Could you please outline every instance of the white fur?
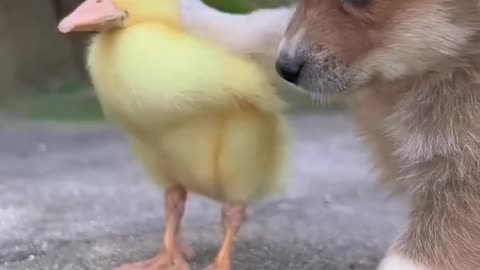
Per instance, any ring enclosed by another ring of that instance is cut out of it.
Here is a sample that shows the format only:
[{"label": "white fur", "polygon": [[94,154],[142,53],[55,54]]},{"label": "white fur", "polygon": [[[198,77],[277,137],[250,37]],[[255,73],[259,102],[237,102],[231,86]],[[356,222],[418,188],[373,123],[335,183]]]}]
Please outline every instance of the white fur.
[{"label": "white fur", "polygon": [[377,270],[431,270],[419,264],[414,262],[411,260],[401,256],[394,254],[392,254],[383,259]]},{"label": "white fur", "polygon": [[190,31],[198,35],[216,42],[233,51],[244,54],[256,53],[276,55],[278,45],[285,32],[294,10],[293,8],[261,9],[246,15],[239,15],[222,12],[206,5],[200,0],[181,0],[181,15],[184,26]]},{"label": "white fur", "polygon": [[301,44],[303,36],[305,35],[305,29],[303,28],[299,28],[299,29],[289,40],[285,37],[282,39],[279,48],[279,53],[281,52],[285,52],[288,57],[293,58],[297,52],[298,46]]}]

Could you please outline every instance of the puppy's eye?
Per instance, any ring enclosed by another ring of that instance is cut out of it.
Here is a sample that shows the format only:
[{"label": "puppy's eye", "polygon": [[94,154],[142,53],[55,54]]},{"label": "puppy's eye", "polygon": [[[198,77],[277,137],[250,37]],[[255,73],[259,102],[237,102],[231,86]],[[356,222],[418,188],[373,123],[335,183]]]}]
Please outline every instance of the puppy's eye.
[{"label": "puppy's eye", "polygon": [[349,7],[358,8],[367,8],[371,1],[372,0],[341,0],[342,5]]}]

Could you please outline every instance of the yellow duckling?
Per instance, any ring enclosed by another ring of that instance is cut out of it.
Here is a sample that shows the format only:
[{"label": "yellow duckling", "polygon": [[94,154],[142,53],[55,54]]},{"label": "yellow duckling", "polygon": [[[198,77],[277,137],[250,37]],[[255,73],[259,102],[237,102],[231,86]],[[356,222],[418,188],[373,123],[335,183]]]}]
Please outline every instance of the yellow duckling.
[{"label": "yellow duckling", "polygon": [[163,252],[153,259],[121,267],[128,270],[188,270],[189,266],[185,259],[189,252],[179,241],[179,232],[188,192],[200,194],[223,203],[222,218],[224,229],[224,239],[214,264],[208,269],[231,270],[231,260],[235,239],[245,218],[247,204],[263,199],[281,186],[286,167],[288,134],[285,120],[282,113],[283,103],[265,72],[251,60],[235,55],[218,45],[189,33],[182,27],[178,0],[86,0],[59,24],[60,31],[64,33],[75,31],[97,31],[88,49],[88,69],[101,104],[107,116],[119,123],[127,135],[132,148],[142,161],[149,173],[165,190],[166,226]]}]

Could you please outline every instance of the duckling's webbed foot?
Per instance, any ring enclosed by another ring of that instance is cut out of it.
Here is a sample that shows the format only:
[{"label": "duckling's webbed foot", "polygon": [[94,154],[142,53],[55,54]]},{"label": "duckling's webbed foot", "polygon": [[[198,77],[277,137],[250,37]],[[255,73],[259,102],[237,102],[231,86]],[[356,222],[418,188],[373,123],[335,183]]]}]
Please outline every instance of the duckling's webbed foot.
[{"label": "duckling's webbed foot", "polygon": [[224,231],[224,238],[222,246],[218,253],[214,264],[206,268],[205,270],[231,270],[232,257],[235,245],[235,240],[240,230],[240,229],[246,218],[246,206],[243,204],[225,204],[222,211],[222,220]]},{"label": "duckling's webbed foot", "polygon": [[122,266],[114,270],[190,270],[190,266],[182,256],[178,254],[172,256],[165,254],[161,254],[155,258],[135,263]]},{"label": "duckling's webbed foot", "polygon": [[175,187],[167,190],[165,194],[165,204],[166,226],[164,238],[164,249],[161,254],[151,259],[135,263],[122,266],[114,270],[191,270],[187,262],[186,263],[185,257],[193,256],[193,250],[188,246],[179,240],[180,224],[183,217],[187,195],[186,190],[180,187]]}]

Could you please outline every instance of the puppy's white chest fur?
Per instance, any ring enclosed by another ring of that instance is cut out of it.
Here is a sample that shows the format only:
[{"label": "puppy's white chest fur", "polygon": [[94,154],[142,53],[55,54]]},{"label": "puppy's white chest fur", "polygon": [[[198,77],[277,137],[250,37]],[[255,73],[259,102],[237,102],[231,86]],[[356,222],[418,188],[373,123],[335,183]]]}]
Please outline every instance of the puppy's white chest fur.
[{"label": "puppy's white chest fur", "polygon": [[404,258],[398,255],[390,255],[384,259],[378,268],[378,270],[429,270],[429,269],[406,258]]}]

